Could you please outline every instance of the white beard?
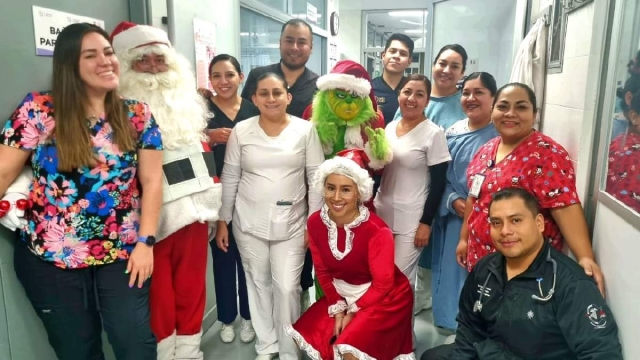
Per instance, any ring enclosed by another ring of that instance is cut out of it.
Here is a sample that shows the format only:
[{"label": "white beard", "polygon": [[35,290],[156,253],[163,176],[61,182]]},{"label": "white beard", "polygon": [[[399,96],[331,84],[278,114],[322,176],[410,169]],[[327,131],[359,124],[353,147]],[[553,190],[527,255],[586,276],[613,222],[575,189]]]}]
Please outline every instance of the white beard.
[{"label": "white beard", "polygon": [[144,102],[148,104],[161,131],[163,146],[169,150],[176,149],[185,145],[207,140],[204,132],[210,115],[205,99],[196,92],[195,78],[186,59],[179,54],[175,53],[166,57],[169,64],[168,71],[154,74],[137,72],[132,69],[129,61],[123,61],[123,66],[120,75],[119,93],[124,97]]}]

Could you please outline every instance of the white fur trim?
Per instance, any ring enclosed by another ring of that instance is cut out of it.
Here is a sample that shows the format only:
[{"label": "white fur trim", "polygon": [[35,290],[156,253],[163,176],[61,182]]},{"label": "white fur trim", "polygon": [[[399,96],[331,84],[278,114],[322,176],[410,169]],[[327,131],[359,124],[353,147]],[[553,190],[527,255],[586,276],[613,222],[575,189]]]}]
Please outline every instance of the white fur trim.
[{"label": "white fur trim", "polygon": [[121,62],[121,66],[126,69],[130,69],[134,61],[135,61],[141,58],[145,55],[155,54],[164,56],[165,63],[170,65],[170,66],[176,63],[177,54],[174,48],[169,48],[166,46],[159,44],[152,44],[154,45],[149,45],[131,49],[125,52],[117,53],[117,57]]},{"label": "white fur trim", "polygon": [[172,47],[167,34],[164,30],[152,26],[144,25],[139,25],[130,28],[122,32],[114,37],[112,45],[116,54],[121,53],[125,53],[130,50],[146,45],[153,44],[161,44]]},{"label": "white fur trim", "polygon": [[178,335],[176,338],[176,343],[175,360],[203,360],[204,356],[203,352],[200,350],[202,331],[199,332],[199,333],[191,335]]},{"label": "white fur trim", "polygon": [[176,344],[176,331],[174,330],[173,334],[168,337],[163,339],[158,342],[157,347],[157,360],[175,360]]},{"label": "white fur trim", "polygon": [[365,97],[369,96],[371,89],[371,84],[366,79],[360,78],[347,74],[330,73],[320,77],[317,81],[317,86],[320,91],[335,89],[343,89],[351,92],[361,97]]},{"label": "white fur trim", "polygon": [[218,220],[221,205],[222,185],[217,182],[212,188],[169,202],[163,204],[160,215],[157,236],[158,241],[162,240],[186,226],[198,222],[213,222]]},{"label": "white fur trim", "polygon": [[324,191],[324,185],[326,177],[331,174],[339,174],[347,177],[354,181],[358,188],[361,197],[361,201],[365,202],[371,199],[373,191],[373,181],[369,175],[368,171],[359,166],[356,162],[344,157],[337,156],[325,161],[320,165],[316,171],[313,184],[315,191],[322,194]]},{"label": "white fur trim", "polygon": [[376,170],[378,170],[382,169],[393,160],[393,154],[390,150],[386,155],[385,158],[381,159],[376,159],[373,155],[371,151],[370,142],[367,142],[367,143],[364,148],[365,153],[369,157],[370,161],[368,165],[371,169]]},{"label": "white fur trim", "polygon": [[347,126],[345,133],[345,137],[344,139],[346,148],[353,148],[362,149],[364,146],[364,141],[362,135],[360,126]]}]

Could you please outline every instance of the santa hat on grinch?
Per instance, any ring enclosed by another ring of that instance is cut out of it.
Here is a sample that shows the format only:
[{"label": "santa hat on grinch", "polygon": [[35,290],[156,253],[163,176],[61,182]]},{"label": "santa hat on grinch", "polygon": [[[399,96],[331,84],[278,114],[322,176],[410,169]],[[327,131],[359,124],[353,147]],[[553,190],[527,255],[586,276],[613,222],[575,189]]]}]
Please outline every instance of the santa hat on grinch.
[{"label": "santa hat on grinch", "polygon": [[371,84],[371,79],[368,73],[364,67],[358,63],[351,60],[342,60],[337,63],[329,74],[321,76],[317,81],[317,86],[320,91],[335,89],[343,89],[359,96],[363,98],[367,96],[372,100],[373,108],[377,113],[377,104]]},{"label": "santa hat on grinch", "polygon": [[[111,35],[112,47],[119,58],[131,60],[136,57],[144,53],[144,48],[150,46],[155,45],[155,49],[159,49],[163,55],[169,53],[173,53],[173,48],[167,34],[164,30],[148,25],[140,25],[127,21],[123,21],[116,26]],[[131,51],[136,49],[140,51]]]},{"label": "santa hat on grinch", "polygon": [[371,177],[370,170],[367,166],[370,162],[368,157],[362,149],[347,149],[337,153],[336,156],[323,162],[316,171],[313,185],[315,190],[320,193],[324,192],[324,187],[326,179],[330,174],[337,174],[345,176],[354,181],[358,189],[360,196],[362,202],[367,202],[373,197],[373,188],[374,182]]}]

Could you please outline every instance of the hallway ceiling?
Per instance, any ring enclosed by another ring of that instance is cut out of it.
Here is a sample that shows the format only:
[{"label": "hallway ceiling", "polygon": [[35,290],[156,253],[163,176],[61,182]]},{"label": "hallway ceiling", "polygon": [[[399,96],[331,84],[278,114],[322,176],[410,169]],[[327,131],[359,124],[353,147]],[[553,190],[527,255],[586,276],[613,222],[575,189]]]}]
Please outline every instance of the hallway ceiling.
[{"label": "hallway ceiling", "polygon": [[[514,1],[505,3],[505,0],[448,0],[452,6],[444,7],[442,11],[438,12],[438,3],[435,4],[435,8],[436,16],[454,19],[456,20],[447,23],[447,28],[456,29],[459,23],[464,23],[466,27],[482,28],[493,27],[502,21],[507,16],[513,12]],[[423,37],[421,32],[422,26],[422,17],[409,15],[405,16],[390,16],[389,12],[408,8],[408,2],[404,0],[394,0],[394,4],[398,5],[397,9],[389,10],[377,10],[368,14],[368,21],[375,26],[378,32],[386,34],[397,33],[404,33],[414,40]],[[359,2],[364,3],[364,1],[356,0],[340,2],[349,4],[351,8]],[[364,11],[372,9],[374,4],[367,4],[367,8],[363,8]],[[410,1],[414,10],[416,6],[416,1]],[[431,25],[427,24],[427,32],[431,30]],[[387,5],[389,0],[384,0]],[[426,2],[427,7],[431,2]],[[408,29],[411,33],[405,33]]]}]

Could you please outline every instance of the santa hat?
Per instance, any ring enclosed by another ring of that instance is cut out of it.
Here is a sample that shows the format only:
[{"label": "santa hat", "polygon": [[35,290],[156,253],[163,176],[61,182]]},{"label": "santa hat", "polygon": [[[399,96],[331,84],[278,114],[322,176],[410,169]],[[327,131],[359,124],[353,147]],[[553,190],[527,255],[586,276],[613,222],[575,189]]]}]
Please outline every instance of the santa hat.
[{"label": "santa hat", "polygon": [[337,174],[345,176],[353,180],[358,188],[362,202],[366,202],[371,199],[373,192],[373,187],[374,183],[367,168],[369,161],[368,157],[362,149],[348,149],[338,152],[334,158],[327,160],[320,165],[316,171],[314,181],[314,187],[317,192],[323,193],[326,178],[331,174]]},{"label": "santa hat", "polygon": [[364,67],[358,63],[351,60],[342,60],[337,63],[329,74],[321,76],[317,81],[317,86],[320,91],[335,89],[342,89],[348,91],[361,97],[369,96],[373,104],[374,111],[377,111],[377,105],[371,83],[371,79],[368,73]]},{"label": "santa hat", "polygon": [[113,48],[116,54],[123,55],[133,49],[151,45],[164,45],[171,49],[171,44],[165,31],[155,27],[147,25],[140,25],[126,21],[124,21],[116,26],[111,35],[111,40]]}]

